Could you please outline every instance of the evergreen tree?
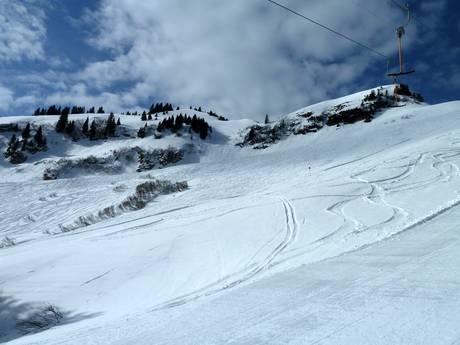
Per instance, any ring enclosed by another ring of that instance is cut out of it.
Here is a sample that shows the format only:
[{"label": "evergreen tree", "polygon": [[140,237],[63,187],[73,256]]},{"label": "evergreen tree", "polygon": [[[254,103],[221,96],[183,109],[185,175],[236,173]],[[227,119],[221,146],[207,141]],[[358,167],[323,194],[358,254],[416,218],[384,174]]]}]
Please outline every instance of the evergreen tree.
[{"label": "evergreen tree", "polygon": [[267,113],[265,117],[264,123],[267,124],[270,122],[269,119],[269,117]]},{"label": "evergreen tree", "polygon": [[202,126],[204,125],[200,126],[200,130],[199,135],[202,140],[206,139],[206,138],[208,134],[208,130],[207,126]]},{"label": "evergreen tree", "polygon": [[37,108],[34,113],[34,116],[39,116],[41,113],[41,109],[39,108]]},{"label": "evergreen tree", "polygon": [[15,134],[13,134],[8,144],[5,154],[4,154],[6,158],[10,157],[18,150],[19,146],[19,142]]},{"label": "evergreen tree", "polygon": [[97,125],[95,121],[95,119],[93,119],[93,120],[90,127],[89,134],[89,139],[92,140],[97,140]]},{"label": "evergreen tree", "polygon": [[82,132],[84,135],[88,135],[89,127],[89,117],[87,117],[82,127]]},{"label": "evergreen tree", "polygon": [[117,126],[120,126],[121,125],[120,116],[117,121]]},{"label": "evergreen tree", "polygon": [[104,114],[105,112],[102,106],[100,107],[99,108],[97,112],[99,114]]},{"label": "evergreen tree", "polygon": [[25,151],[27,147],[28,143],[28,139],[24,139],[22,142],[21,151]]},{"label": "evergreen tree", "polygon": [[143,126],[145,127],[142,127],[138,130],[137,135],[140,138],[145,138],[145,137],[147,133],[148,128],[147,127],[147,123]]},{"label": "evergreen tree", "polygon": [[66,128],[68,124],[68,114],[62,113],[59,118],[55,127],[56,132],[60,133],[65,131]]},{"label": "evergreen tree", "polygon": [[30,138],[30,123],[27,123],[26,127],[22,130],[21,137],[22,135],[23,140],[27,140],[26,139]]},{"label": "evergreen tree", "polygon": [[[141,120],[143,121],[147,121],[147,116],[145,112],[146,111],[144,111],[141,116]],[[149,116],[151,117],[150,113]]]},{"label": "evergreen tree", "polygon": [[42,126],[39,126],[39,127],[35,135],[34,136],[34,140],[38,147],[41,147],[39,148],[46,146],[46,139],[43,133]]},{"label": "evergreen tree", "polygon": [[111,137],[115,136],[116,130],[116,124],[115,117],[113,113],[111,113],[108,118],[106,123],[105,134],[106,136]]},{"label": "evergreen tree", "polygon": [[192,131],[194,131],[196,133],[200,132],[199,131],[198,124],[198,120],[196,115],[195,113],[191,120],[191,123],[190,123]]},{"label": "evergreen tree", "polygon": [[70,108],[68,107],[66,107],[62,109],[60,113],[62,115],[68,116],[70,112]]},{"label": "evergreen tree", "polygon": [[67,127],[66,125],[65,131],[67,134],[72,136],[74,134],[75,128],[75,123],[74,121],[70,121],[69,123],[68,121]]},{"label": "evergreen tree", "polygon": [[[70,111],[71,114],[84,114],[86,111],[85,107],[73,106],[71,110]],[[94,114],[94,107],[93,107],[89,109],[89,113],[90,112],[92,111]]]},{"label": "evergreen tree", "polygon": [[149,113],[148,118],[149,121],[153,119],[151,113],[150,115]]},{"label": "evergreen tree", "polygon": [[55,105],[53,105],[47,108],[49,109],[46,112],[47,115],[56,115],[60,115],[60,112],[59,114],[57,113],[57,109]]},{"label": "evergreen tree", "polygon": [[180,115],[175,118],[174,129],[176,131],[180,131],[182,128],[184,121],[184,119],[181,113]]},{"label": "evergreen tree", "polygon": [[377,99],[377,95],[374,90],[371,90],[370,94],[369,94],[364,97],[364,101],[373,101]]}]

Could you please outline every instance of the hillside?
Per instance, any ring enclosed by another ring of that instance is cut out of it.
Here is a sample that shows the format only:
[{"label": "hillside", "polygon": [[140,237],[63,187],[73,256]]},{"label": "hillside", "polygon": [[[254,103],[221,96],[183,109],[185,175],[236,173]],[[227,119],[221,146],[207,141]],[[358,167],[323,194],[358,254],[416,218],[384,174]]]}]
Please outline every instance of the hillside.
[{"label": "hillside", "polygon": [[[16,125],[22,128],[30,121],[33,133],[42,125],[49,149],[28,155],[26,162],[14,165],[0,157],[1,194],[0,257],[0,340],[18,344],[245,344],[252,343],[275,344],[420,344],[420,331],[439,336],[424,340],[426,344],[455,343],[460,334],[453,325],[460,320],[456,314],[437,324],[429,321],[459,307],[458,235],[454,230],[460,202],[460,102],[429,105],[412,96],[394,96],[391,85],[306,107],[265,125],[249,120],[221,121],[204,113],[198,113],[213,130],[204,140],[186,126],[177,135],[167,130],[156,136],[154,129],[162,119],[181,114],[193,117],[197,112],[187,108],[167,113],[147,123],[153,130],[144,139],[136,136],[145,123],[139,116],[114,114],[121,124],[115,137],[92,141],[85,137],[77,141],[53,130],[58,116],[0,117],[0,126]],[[24,336],[14,325],[48,303],[58,307],[64,316],[59,326]],[[3,153],[13,132],[7,130],[0,132],[0,148]],[[69,115],[77,124],[85,121],[86,115]],[[89,115],[104,121],[108,115]],[[372,91],[383,99],[368,98]],[[48,168],[53,178],[43,179]],[[398,321],[391,317],[399,312]]]}]

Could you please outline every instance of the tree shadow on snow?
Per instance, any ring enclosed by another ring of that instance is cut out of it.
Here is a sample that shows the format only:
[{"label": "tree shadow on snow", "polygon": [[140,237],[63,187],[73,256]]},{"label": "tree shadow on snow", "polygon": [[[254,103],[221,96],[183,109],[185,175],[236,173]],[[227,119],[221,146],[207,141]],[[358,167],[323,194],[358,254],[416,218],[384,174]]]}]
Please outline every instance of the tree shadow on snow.
[{"label": "tree shadow on snow", "polygon": [[[67,311],[58,311],[59,315],[53,314],[51,320],[47,319],[48,316],[43,317],[43,312],[51,309],[56,307],[46,304],[21,302],[10,296],[5,296],[0,291],[0,343],[8,342],[26,335],[42,332],[54,327],[77,322],[98,316],[102,313],[94,313],[90,314],[82,313],[74,313]],[[45,325],[39,321],[47,320],[48,324]]]}]

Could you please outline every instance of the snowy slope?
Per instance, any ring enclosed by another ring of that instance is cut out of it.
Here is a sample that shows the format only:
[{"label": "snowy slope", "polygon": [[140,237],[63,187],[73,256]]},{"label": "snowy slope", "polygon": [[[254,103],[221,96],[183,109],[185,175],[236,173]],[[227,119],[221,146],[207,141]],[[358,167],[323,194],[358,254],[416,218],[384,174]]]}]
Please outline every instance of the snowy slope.
[{"label": "snowy slope", "polygon": [[[371,122],[324,128],[320,132],[290,137],[262,151],[236,146],[241,132],[254,122],[247,120],[222,122],[207,118],[213,128],[213,137],[203,142],[185,137],[169,137],[159,140],[152,139],[122,138],[95,145],[54,137],[49,153],[36,155],[30,162],[14,167],[3,160],[0,165],[2,199],[0,237],[7,235],[16,239],[18,245],[0,249],[0,309],[2,338],[16,344],[129,344],[177,344],[264,343],[321,343],[320,332],[336,332],[342,325],[337,319],[337,310],[326,308],[335,293],[354,296],[341,310],[345,322],[358,322],[365,308],[357,310],[360,298],[368,298],[380,279],[391,281],[391,267],[403,265],[390,241],[367,247],[399,233],[412,235],[400,238],[410,247],[410,241],[422,241],[404,253],[409,263],[430,248],[430,238],[423,233],[443,230],[442,222],[429,226],[439,218],[454,225],[460,198],[460,102],[431,105],[410,103],[386,110]],[[53,181],[42,181],[43,161],[60,157],[105,156],[115,149],[137,146],[157,148],[171,146],[181,147],[193,145],[193,153],[181,163],[164,169],[141,173],[129,168],[117,174],[87,173]],[[161,196],[142,210],[131,212],[69,233],[58,233],[59,225],[123,200],[139,184],[152,176],[173,181],[188,181],[188,191]],[[67,323],[44,332],[21,337],[12,329],[12,320],[39,303],[52,303],[68,313]],[[285,292],[270,294],[281,286],[299,286],[310,291],[297,302],[299,313],[285,313],[279,326],[273,328],[281,308],[286,308]],[[322,343],[370,343],[393,344],[394,338],[385,339],[361,326],[359,332],[338,340],[330,339]],[[365,92],[315,105],[285,116],[289,119],[303,112],[319,112],[347,101],[350,106],[360,103]],[[459,240],[453,228],[438,234],[451,264],[458,270],[456,246],[448,247],[448,239]],[[353,271],[359,260],[376,252],[381,253],[368,274]],[[329,283],[331,273],[341,271],[350,272],[350,281],[363,281],[367,288],[336,282]],[[417,294],[421,310],[439,310],[426,287]],[[56,117],[0,118],[1,123],[31,121],[52,126]],[[140,118],[121,115],[122,125],[135,129],[141,126]],[[458,274],[435,288],[446,289],[460,284]],[[437,265],[428,272],[435,282],[447,273]],[[424,273],[419,260],[406,279],[415,279]],[[264,322],[273,334],[268,334],[267,328],[253,326],[248,334],[246,329],[256,321]],[[419,343],[415,335],[408,334],[400,343]],[[327,317],[323,313],[331,313],[331,326],[325,330],[321,326]],[[391,327],[401,333],[406,319]],[[308,315],[312,315],[304,327],[298,324]],[[260,296],[258,307],[249,308],[258,300],[249,296]],[[398,303],[398,299],[386,299],[384,304]],[[248,315],[241,321],[236,320],[240,314]],[[375,302],[368,310],[379,310]],[[295,335],[281,337],[287,330]],[[438,337],[438,344],[449,343]],[[442,330],[431,324],[433,332]]]}]

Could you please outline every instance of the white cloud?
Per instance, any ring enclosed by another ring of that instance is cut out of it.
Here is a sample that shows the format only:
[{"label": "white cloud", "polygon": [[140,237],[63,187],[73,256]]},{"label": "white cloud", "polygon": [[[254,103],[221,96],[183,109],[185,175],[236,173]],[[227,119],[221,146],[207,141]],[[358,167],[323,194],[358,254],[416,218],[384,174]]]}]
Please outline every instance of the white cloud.
[{"label": "white cloud", "polygon": [[0,110],[3,111],[8,111],[12,104],[14,100],[13,93],[13,91],[1,85],[0,86]]},{"label": "white cloud", "polygon": [[34,95],[28,95],[17,97],[15,97],[13,90],[0,84],[0,111],[7,112],[15,108],[19,108],[26,109],[26,113],[30,113],[33,108],[37,102],[37,97]]},{"label": "white cloud", "polygon": [[89,106],[103,106],[110,105],[111,108],[106,110],[122,109],[127,103],[123,95],[119,95],[111,92],[89,93],[86,84],[82,83],[72,84],[70,88],[63,91],[56,92],[46,97],[45,104],[75,104]]},{"label": "white cloud", "polygon": [[[385,61],[355,45],[261,0],[234,0],[225,2],[218,0],[189,1],[185,0],[153,1],[121,0],[102,0],[97,12],[85,16],[89,23],[98,23],[95,35],[88,40],[94,47],[111,52],[113,58],[89,64],[73,77],[85,88],[73,89],[50,96],[47,100],[58,100],[64,97],[69,101],[97,100],[111,102],[108,106],[124,109],[157,97],[183,105],[203,105],[236,117],[251,116],[263,116],[264,112],[277,113],[289,111],[329,96],[338,90],[348,90],[370,66],[380,65],[384,73]],[[343,0],[330,0],[318,2],[307,2],[299,0],[283,0],[285,4],[307,15],[387,54],[394,52],[394,29],[385,22],[378,20],[351,3],[344,4]],[[401,21],[400,13],[384,3],[373,2],[366,7],[390,20]],[[130,82],[134,86],[119,92],[111,91],[118,82]]]},{"label": "white cloud", "polygon": [[31,0],[2,0],[0,3],[0,63],[5,62],[14,62],[26,59],[35,60],[44,58],[44,42],[46,38],[45,13],[42,8],[37,5],[37,1]]}]

